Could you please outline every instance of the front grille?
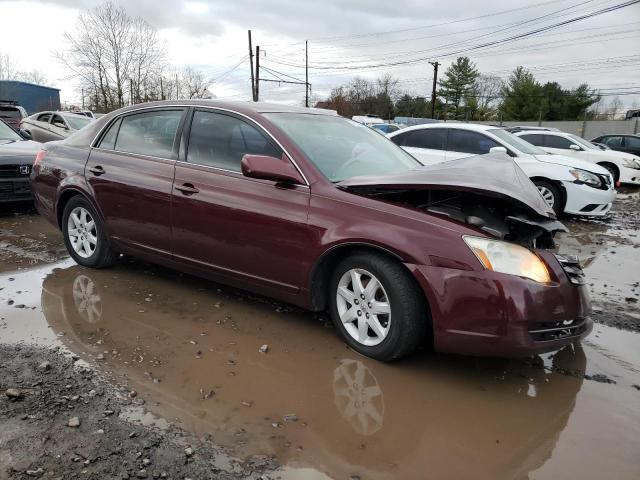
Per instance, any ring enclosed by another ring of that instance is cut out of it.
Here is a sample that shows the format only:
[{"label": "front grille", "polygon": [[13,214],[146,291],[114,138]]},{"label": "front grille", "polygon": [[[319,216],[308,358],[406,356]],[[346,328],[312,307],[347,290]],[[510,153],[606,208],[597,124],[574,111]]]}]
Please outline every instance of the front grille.
[{"label": "front grille", "polygon": [[579,319],[554,322],[541,322],[529,329],[529,333],[534,341],[538,342],[556,340],[574,336],[578,336],[586,331],[587,327],[587,323],[585,319],[581,318]]},{"label": "front grille", "polygon": [[584,285],[586,281],[584,273],[579,263],[577,256],[573,255],[555,255],[572,284],[577,285]]},{"label": "front grille", "polygon": [[0,178],[14,178],[22,176],[20,172],[20,165],[0,165]]}]

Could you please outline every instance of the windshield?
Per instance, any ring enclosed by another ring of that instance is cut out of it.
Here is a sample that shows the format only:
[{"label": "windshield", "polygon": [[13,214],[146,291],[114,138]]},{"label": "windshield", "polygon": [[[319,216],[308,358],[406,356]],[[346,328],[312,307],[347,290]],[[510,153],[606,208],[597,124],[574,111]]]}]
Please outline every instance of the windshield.
[{"label": "windshield", "polygon": [[0,121],[0,142],[13,141],[19,141],[23,138],[18,134],[10,127],[4,122]]},{"label": "windshield", "polygon": [[490,129],[489,132],[500,139],[504,143],[516,150],[522,153],[532,155],[548,155],[548,153],[524,140],[502,129]]},{"label": "windshield", "polygon": [[420,167],[418,162],[388,139],[366,126],[341,117],[320,115],[289,113],[266,113],[266,117],[287,134],[315,165],[330,181],[335,182],[358,176],[369,175],[381,175],[407,171]]},{"label": "windshield", "polygon": [[77,130],[82,128],[91,122],[92,120],[82,115],[71,114],[73,115],[65,115],[64,117],[67,122],[72,129]]},{"label": "windshield", "polygon": [[573,134],[568,134],[569,137],[580,146],[587,149],[594,150],[599,150],[601,149],[591,143],[578,136]]}]

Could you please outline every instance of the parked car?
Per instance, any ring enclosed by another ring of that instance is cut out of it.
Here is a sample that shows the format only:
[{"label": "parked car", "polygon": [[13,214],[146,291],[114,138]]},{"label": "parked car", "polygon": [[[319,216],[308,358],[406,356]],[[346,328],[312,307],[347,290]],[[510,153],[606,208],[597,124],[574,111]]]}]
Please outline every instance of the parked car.
[{"label": "parked car", "polygon": [[31,199],[31,192],[29,184],[29,176],[36,155],[43,146],[39,143],[23,139],[20,135],[5,122],[0,119],[0,203],[9,202],[23,201]]},{"label": "parked car", "polygon": [[627,135],[604,135],[594,138],[591,142],[601,143],[613,150],[629,153],[640,157],[640,135],[625,134]]},{"label": "parked car", "polygon": [[553,254],[555,232],[566,230],[517,164],[505,156],[467,158],[427,167],[370,128],[344,118],[302,108],[256,103],[192,100],[134,105],[111,113],[66,140],[45,145],[37,157],[31,179],[38,212],[61,229],[69,254],[81,266],[100,268],[114,264],[121,252],[282,300],[315,311],[329,311],[338,332],[353,350],[380,360],[394,360],[425,344],[439,351],[492,356],[524,356],[556,349],[585,337],[592,327],[586,282],[576,259]]},{"label": "parked car", "polygon": [[599,149],[604,150],[611,150],[611,148],[606,145],[602,143],[594,142],[593,141],[589,143],[591,143],[599,148]]},{"label": "parked car", "polygon": [[352,119],[353,121],[364,124],[368,126],[372,126],[378,124],[382,124],[386,122],[383,119],[375,115],[363,115],[353,116]]},{"label": "parked car", "polygon": [[576,135],[562,132],[521,131],[514,134],[530,143],[541,148],[549,153],[569,156],[597,164],[607,169],[613,177],[615,183],[633,184],[640,185],[640,157],[633,155],[609,150],[605,151]]},{"label": "parked car", "polygon": [[25,109],[16,102],[14,101],[0,100],[0,119],[17,131],[19,127],[19,125],[23,118],[27,117],[27,113]]},{"label": "parked car", "polygon": [[66,138],[87,125],[93,120],[85,116],[68,112],[50,111],[45,112],[40,112],[23,119],[20,126],[34,141],[45,142],[60,140]]},{"label": "parked car", "polygon": [[388,134],[397,131],[401,129],[402,128],[398,125],[386,123],[381,123],[383,124],[377,124],[371,125],[371,129],[372,128],[384,134]]},{"label": "parked car", "polygon": [[[388,135],[392,141],[407,151],[424,165],[444,162],[449,160],[490,153],[499,153],[508,154],[522,169],[536,186],[545,200],[556,212],[577,215],[602,216],[608,213],[616,195],[612,177],[606,169],[594,164],[564,156],[549,154],[503,129],[484,125],[447,123],[415,126]],[[486,163],[494,160],[488,157]]]},{"label": "parked car", "polygon": [[519,131],[528,130],[551,131],[558,131],[560,130],[554,127],[531,126],[514,126],[512,127],[503,127],[507,132],[514,133]]}]

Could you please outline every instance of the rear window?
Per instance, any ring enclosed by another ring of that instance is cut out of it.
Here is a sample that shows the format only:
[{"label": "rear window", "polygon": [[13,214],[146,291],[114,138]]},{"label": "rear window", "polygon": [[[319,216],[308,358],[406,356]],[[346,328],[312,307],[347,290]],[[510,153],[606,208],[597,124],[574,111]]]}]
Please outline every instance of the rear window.
[{"label": "rear window", "polygon": [[7,119],[21,119],[22,115],[19,109],[12,107],[0,107],[0,118]]},{"label": "rear window", "polygon": [[128,115],[123,117],[117,137],[115,149],[119,151],[165,158],[173,158],[173,147],[176,134],[183,110],[164,110]]}]

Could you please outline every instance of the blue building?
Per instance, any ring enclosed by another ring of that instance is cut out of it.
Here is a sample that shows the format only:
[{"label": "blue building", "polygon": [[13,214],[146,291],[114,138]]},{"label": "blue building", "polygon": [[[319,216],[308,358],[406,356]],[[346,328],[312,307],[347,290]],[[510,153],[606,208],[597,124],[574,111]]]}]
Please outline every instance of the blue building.
[{"label": "blue building", "polygon": [[60,110],[60,89],[25,82],[10,80],[0,80],[0,101],[15,101],[27,110],[28,114],[32,114],[44,110]]}]

